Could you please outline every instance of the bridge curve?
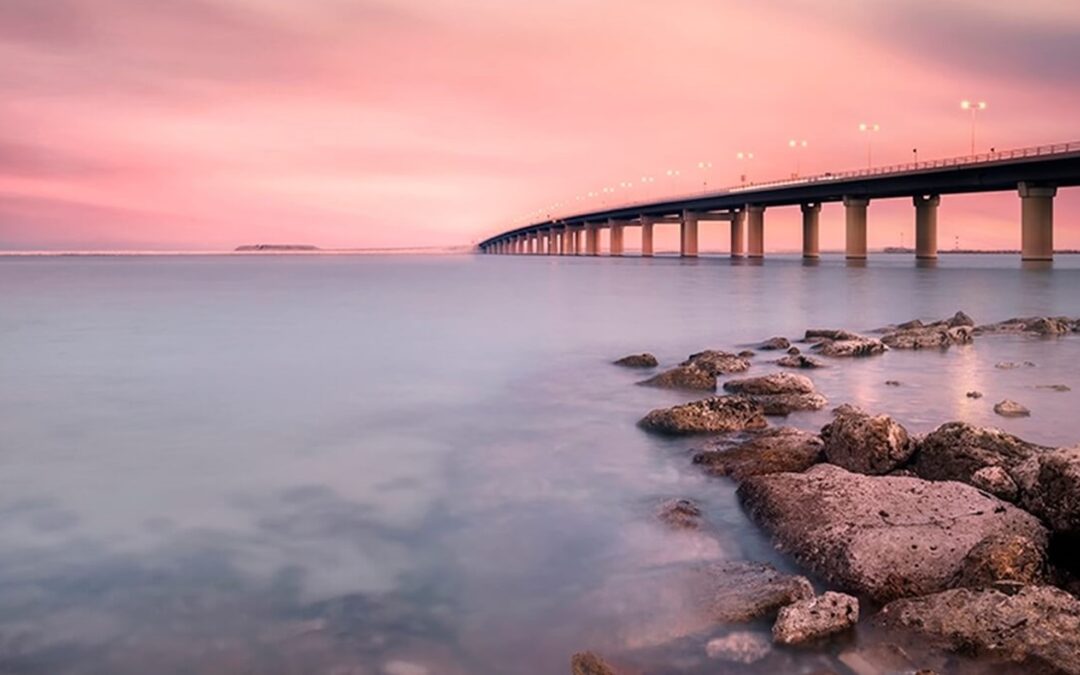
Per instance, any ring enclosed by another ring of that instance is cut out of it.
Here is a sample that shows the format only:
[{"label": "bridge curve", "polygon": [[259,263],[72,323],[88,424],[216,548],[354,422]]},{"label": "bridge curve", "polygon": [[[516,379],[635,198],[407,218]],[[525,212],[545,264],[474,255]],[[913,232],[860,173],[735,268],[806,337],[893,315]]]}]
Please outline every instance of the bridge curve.
[{"label": "bridge curve", "polygon": [[659,200],[629,203],[601,210],[572,214],[515,228],[487,238],[478,244],[480,252],[506,254],[599,255],[600,229],[609,228],[609,255],[623,255],[623,229],[628,226],[642,226],[642,256],[653,256],[652,226],[659,223],[680,224],[680,256],[697,257],[698,221],[718,220],[731,222],[731,256],[764,257],[764,216],[766,208],[799,205],[803,216],[803,256],[811,259],[819,256],[818,238],[820,206],[828,201],[845,203],[846,258],[863,260],[867,255],[867,208],[870,200],[911,197],[915,208],[916,257],[937,258],[937,208],[943,195],[1017,190],[1021,201],[1021,251],[1023,260],[1050,260],[1053,256],[1053,199],[1058,188],[1080,186],[1080,141],[985,154],[743,185],[708,193],[670,197]]}]

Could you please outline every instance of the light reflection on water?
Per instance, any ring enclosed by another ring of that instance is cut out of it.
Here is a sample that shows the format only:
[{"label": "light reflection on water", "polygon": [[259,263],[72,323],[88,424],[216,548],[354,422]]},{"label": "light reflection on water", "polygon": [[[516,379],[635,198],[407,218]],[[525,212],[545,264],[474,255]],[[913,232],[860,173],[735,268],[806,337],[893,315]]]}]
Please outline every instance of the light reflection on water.
[{"label": "light reflection on water", "polygon": [[[0,671],[38,673],[222,672],[378,673],[425,665],[431,673],[549,673],[565,671],[569,654],[582,648],[616,651],[619,638],[640,629],[594,600],[612,581],[659,564],[706,558],[768,560],[787,566],[739,512],[730,483],[703,478],[688,462],[695,441],[649,438],[633,425],[645,411],[694,396],[632,386],[641,375],[607,365],[615,356],[649,349],[669,365],[702,348],[739,348],[774,335],[798,336],[807,327],[871,328],[916,317],[944,317],[961,308],[983,323],[1019,315],[1080,314],[1080,264],[1064,256],[1052,268],[1023,269],[1013,256],[946,257],[936,266],[916,266],[905,256],[881,256],[860,267],[829,259],[814,266],[775,257],[758,266],[706,259],[607,260],[497,257],[377,258],[258,257],[0,259],[0,608]],[[945,353],[895,352],[810,373],[832,403],[851,402],[892,414],[918,433],[952,418],[998,426],[1040,443],[1063,445],[1080,441],[1075,413],[1080,382],[1080,338],[987,337]],[[709,536],[666,532],[651,519],[655,502],[671,495],[701,499],[716,530]],[[1029,419],[1004,420],[990,410],[1002,397],[1021,401],[1035,412]],[[793,415],[787,423],[815,429],[829,419],[826,412]],[[1037,367],[1000,371],[998,361],[1033,361]],[[1077,391],[1059,394],[1036,386],[1065,383]]]}]

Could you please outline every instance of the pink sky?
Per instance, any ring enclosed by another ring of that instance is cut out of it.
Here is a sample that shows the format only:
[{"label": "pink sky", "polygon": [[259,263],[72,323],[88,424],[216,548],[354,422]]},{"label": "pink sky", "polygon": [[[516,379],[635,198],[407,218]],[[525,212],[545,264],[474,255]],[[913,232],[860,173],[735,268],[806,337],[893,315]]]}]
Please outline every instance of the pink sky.
[{"label": "pink sky", "polygon": [[[916,146],[922,159],[964,154],[969,146],[969,118],[958,108],[961,98],[985,99],[990,106],[979,122],[977,146],[1007,148],[1080,139],[1080,3],[1045,0],[994,4],[979,0],[670,0],[666,2],[595,0],[182,0],[2,0],[0,9],[0,249],[223,249],[246,243],[309,243],[324,247],[463,245],[521,222],[522,214],[608,186],[657,175],[656,193],[732,184],[741,172],[737,151],[756,153],[747,170],[751,179],[784,176],[796,168],[789,138],[807,139],[802,173],[858,168],[867,162],[860,121],[881,124],[873,146],[874,163],[907,162]],[[940,216],[941,247],[1019,247],[1019,205],[1015,194],[945,197]],[[871,204],[870,246],[912,244],[912,210],[907,199]],[[1059,192],[1056,235],[1057,248],[1080,248],[1080,189]],[[767,212],[767,249],[798,248],[798,208]],[[821,246],[842,247],[841,207],[825,207]],[[702,249],[726,247],[723,226],[704,226]],[[674,232],[658,233],[658,247],[674,247]],[[664,184],[663,172],[680,168],[681,180]]]}]

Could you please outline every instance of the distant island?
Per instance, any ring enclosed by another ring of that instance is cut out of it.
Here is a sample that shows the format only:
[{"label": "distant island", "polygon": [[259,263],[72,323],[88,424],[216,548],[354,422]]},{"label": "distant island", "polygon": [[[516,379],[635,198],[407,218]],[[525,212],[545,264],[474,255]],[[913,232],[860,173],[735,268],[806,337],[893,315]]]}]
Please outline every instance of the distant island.
[{"label": "distant island", "polygon": [[242,245],[233,250],[236,252],[259,252],[263,251],[268,252],[309,251],[317,251],[321,249],[313,245],[285,244],[256,244],[254,245]]}]

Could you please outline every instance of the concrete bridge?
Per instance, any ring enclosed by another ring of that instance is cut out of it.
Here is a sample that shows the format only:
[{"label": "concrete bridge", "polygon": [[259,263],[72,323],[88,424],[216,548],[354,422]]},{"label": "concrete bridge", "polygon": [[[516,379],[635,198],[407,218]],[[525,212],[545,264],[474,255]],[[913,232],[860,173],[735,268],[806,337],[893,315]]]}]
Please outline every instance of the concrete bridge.
[{"label": "concrete bridge", "polygon": [[680,256],[697,257],[699,222],[718,221],[730,223],[731,257],[764,258],[765,210],[785,206],[801,207],[804,258],[819,257],[819,215],[823,202],[843,202],[845,209],[847,259],[866,259],[867,253],[868,204],[875,199],[910,198],[914,208],[917,259],[937,258],[937,211],[942,195],[987,192],[1016,191],[1021,202],[1020,235],[1023,260],[1051,260],[1053,256],[1053,201],[1058,188],[1080,185],[1080,141],[977,155],[740,186],[709,193],[627,204],[612,208],[551,219],[510,230],[484,240],[478,245],[480,252],[493,254],[600,255],[600,230],[608,228],[609,256],[623,256],[625,227],[641,227],[642,256],[653,256],[653,228],[659,224],[677,224],[680,229]]}]

